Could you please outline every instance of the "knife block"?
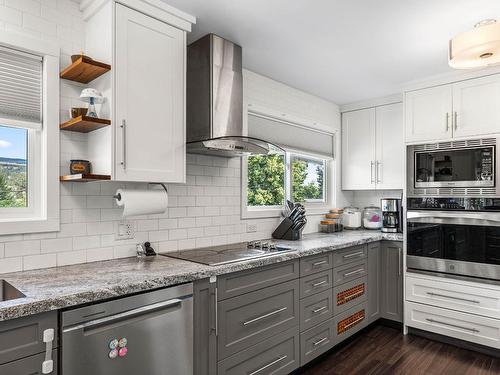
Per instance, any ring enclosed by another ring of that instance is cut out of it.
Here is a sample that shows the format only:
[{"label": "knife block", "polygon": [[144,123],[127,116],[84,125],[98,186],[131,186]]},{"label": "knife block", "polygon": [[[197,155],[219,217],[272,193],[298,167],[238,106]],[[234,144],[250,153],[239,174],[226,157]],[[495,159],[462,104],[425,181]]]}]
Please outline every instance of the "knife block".
[{"label": "knife block", "polygon": [[300,240],[302,237],[302,232],[303,228],[299,230],[292,229],[293,221],[288,218],[284,218],[272,234],[273,239],[296,240]]}]

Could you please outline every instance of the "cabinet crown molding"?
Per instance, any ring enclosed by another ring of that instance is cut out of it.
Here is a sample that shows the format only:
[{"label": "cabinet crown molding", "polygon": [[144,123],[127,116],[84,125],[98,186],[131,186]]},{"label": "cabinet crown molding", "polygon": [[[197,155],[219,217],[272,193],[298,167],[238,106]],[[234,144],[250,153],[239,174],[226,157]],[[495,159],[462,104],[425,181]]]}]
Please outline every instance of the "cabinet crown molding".
[{"label": "cabinet crown molding", "polygon": [[84,22],[89,19],[106,4],[110,2],[118,3],[170,24],[190,33],[192,24],[196,24],[196,17],[175,8],[160,0],[83,0],[80,4],[80,10],[83,14]]}]

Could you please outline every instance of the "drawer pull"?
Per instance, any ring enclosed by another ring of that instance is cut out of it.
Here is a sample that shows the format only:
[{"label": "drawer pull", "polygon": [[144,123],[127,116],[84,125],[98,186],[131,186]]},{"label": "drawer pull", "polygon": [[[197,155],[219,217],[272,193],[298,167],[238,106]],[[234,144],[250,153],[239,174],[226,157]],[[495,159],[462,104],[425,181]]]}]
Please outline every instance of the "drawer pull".
[{"label": "drawer pull", "polygon": [[247,374],[250,375],[254,375],[258,374],[268,368],[282,361],[287,358],[287,355],[283,355],[275,360],[254,371]]},{"label": "drawer pull", "polygon": [[323,280],[323,281],[315,283],[312,284],[313,287],[317,287],[323,285],[327,283],[327,280]]},{"label": "drawer pull", "polygon": [[315,342],[312,343],[314,344],[312,345],[317,346],[328,340],[328,338],[326,337],[323,338]]},{"label": "drawer pull", "polygon": [[313,263],[312,262],[312,267],[317,267],[321,265],[325,264],[328,262],[325,260],[321,261]]},{"label": "drawer pull", "polygon": [[465,327],[458,325],[453,324],[444,322],[442,321],[435,320],[430,318],[426,318],[426,320],[432,323],[435,323],[444,325],[452,327],[461,329],[475,333],[479,333],[480,331],[474,328]]},{"label": "drawer pull", "polygon": [[326,308],[327,310],[327,306],[322,306],[322,307],[314,309],[315,310],[311,310],[313,311],[311,312],[315,314],[325,310]]},{"label": "drawer pull", "polygon": [[266,318],[270,317],[286,310],[287,310],[287,307],[283,307],[281,308],[271,312],[255,318],[244,322],[243,323],[244,326],[254,323]]},{"label": "drawer pull", "polygon": [[365,271],[364,268],[360,268],[362,269],[357,269],[357,270],[346,273],[342,276],[347,277],[357,274],[366,272]]},{"label": "drawer pull", "polygon": [[357,252],[343,255],[343,258],[347,259],[350,258],[355,257],[360,255],[364,255],[364,251],[359,251]]},{"label": "drawer pull", "polygon": [[348,324],[344,326],[344,331],[347,330],[353,326],[364,320],[366,318],[363,316],[359,318]]},{"label": "drawer pull", "polygon": [[426,292],[427,294],[431,296],[435,296],[447,298],[452,299],[478,304],[480,303],[480,301],[468,299],[458,297],[450,296],[432,292]]}]

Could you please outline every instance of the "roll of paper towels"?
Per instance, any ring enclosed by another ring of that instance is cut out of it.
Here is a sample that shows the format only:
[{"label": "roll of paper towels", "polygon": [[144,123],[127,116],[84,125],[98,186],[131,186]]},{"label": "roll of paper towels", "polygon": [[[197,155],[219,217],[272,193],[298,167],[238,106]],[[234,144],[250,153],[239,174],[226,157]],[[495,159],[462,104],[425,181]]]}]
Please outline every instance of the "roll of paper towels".
[{"label": "roll of paper towels", "polygon": [[166,212],[168,204],[168,196],[166,190],[138,190],[118,189],[115,197],[120,197],[120,199],[116,199],[117,205],[124,208],[123,213],[123,217],[131,216],[155,214],[161,214]]}]

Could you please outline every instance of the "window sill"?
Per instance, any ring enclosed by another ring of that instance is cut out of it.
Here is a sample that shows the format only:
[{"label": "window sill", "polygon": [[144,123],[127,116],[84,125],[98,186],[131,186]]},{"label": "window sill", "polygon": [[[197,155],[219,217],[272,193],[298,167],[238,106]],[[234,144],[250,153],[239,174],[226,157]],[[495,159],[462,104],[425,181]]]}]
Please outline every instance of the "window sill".
[{"label": "window sill", "polygon": [[28,219],[25,218],[17,220],[12,220],[0,221],[0,235],[23,234],[30,233],[53,232],[60,230],[60,222],[59,218],[47,219]]}]

